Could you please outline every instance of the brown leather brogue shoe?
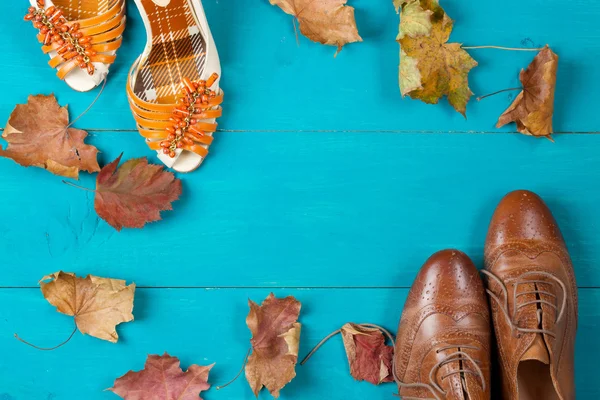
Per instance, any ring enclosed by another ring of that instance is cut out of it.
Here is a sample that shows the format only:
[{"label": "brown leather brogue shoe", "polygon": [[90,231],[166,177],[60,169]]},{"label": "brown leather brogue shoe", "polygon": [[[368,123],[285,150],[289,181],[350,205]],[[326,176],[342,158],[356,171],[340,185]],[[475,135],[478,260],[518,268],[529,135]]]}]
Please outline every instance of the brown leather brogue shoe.
[{"label": "brown leather brogue shoe", "polygon": [[443,250],[430,257],[419,272],[407,298],[400,323],[395,346],[394,375],[399,387],[400,397],[404,400],[425,399],[446,400],[486,400],[490,398],[490,350],[491,324],[488,305],[483,283],[477,270],[470,259],[462,252],[455,250]]},{"label": "brown leather brogue shoe", "polygon": [[526,191],[515,191],[507,195],[498,206],[491,221],[485,246],[485,263],[488,291],[491,297],[492,315],[497,341],[504,398],[511,400],[570,400],[575,398],[574,375],[574,348],[577,323],[577,290],[572,264],[560,231],[549,209],[536,194]]}]

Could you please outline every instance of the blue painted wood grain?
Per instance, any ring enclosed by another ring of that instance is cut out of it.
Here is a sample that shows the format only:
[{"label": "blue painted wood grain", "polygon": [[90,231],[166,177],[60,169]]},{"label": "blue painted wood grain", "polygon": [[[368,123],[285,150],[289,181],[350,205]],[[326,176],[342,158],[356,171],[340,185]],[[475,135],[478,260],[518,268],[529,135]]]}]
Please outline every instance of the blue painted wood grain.
[{"label": "blue painted wood grain", "polygon": [[[596,232],[600,222],[599,157],[600,135],[570,135],[557,138],[557,143],[512,135],[349,133],[293,133],[221,132],[212,148],[213,152],[202,168],[194,174],[182,175],[184,190],[182,200],[174,203],[174,212],[163,212],[164,220],[140,230],[113,231],[93,210],[93,194],[62,184],[60,179],[39,168],[23,168],[6,159],[0,159],[3,217],[0,221],[0,241],[5,259],[13,268],[0,279],[1,286],[31,286],[43,275],[59,269],[127,278],[145,286],[410,286],[416,271],[430,254],[443,247],[457,247],[469,253],[480,265],[487,226],[497,202],[509,190],[527,188],[541,193],[553,210],[568,241],[581,286],[599,286],[600,238]],[[148,154],[144,143],[137,134],[128,132],[100,132],[90,141],[103,151],[101,161],[105,164],[124,150],[126,158]],[[83,175],[82,185],[94,188],[94,177]]]},{"label": "blue painted wood grain", "polygon": [[[215,386],[227,382],[238,372],[249,345],[250,334],[245,324],[248,298],[260,302],[270,293],[264,289],[228,289],[214,290],[192,289],[137,289],[134,312],[136,320],[119,326],[120,342],[113,344],[79,334],[70,343],[53,352],[41,352],[17,342],[12,336],[15,331],[21,336],[41,345],[52,345],[62,341],[73,328],[72,318],[56,313],[44,299],[38,289],[16,290],[0,290],[0,304],[5,305],[0,322],[0,336],[10,338],[0,340],[2,376],[9,386],[0,386],[0,400],[25,400],[118,399],[111,393],[102,391],[112,386],[114,379],[129,371],[142,369],[147,354],[161,354],[165,352],[180,357],[184,368],[193,363],[206,365],[217,362],[211,374],[211,381]],[[291,290],[275,290],[276,296],[295,295],[303,304],[300,321],[302,325],[300,353],[303,357],[321,339],[348,321],[378,323],[395,332],[407,293],[407,289],[379,289]],[[324,399],[335,400],[358,399],[392,399],[396,389],[391,383],[377,387],[367,383],[357,383],[350,377],[341,339],[337,337],[326,344],[303,366],[297,366],[297,378],[282,390],[281,399]],[[592,384],[598,372],[589,366],[595,365],[600,350],[597,321],[600,316],[597,305],[600,300],[599,291],[581,289],[580,294],[580,323],[577,348],[576,379],[578,399],[597,399],[600,394],[599,385]],[[237,400],[254,398],[244,378],[217,392],[214,387],[203,397],[207,400]],[[270,399],[265,392],[259,399]]]},{"label": "blue painted wood grain", "polygon": [[[398,18],[390,0],[354,0],[358,26],[365,42],[349,45],[334,59],[335,48],[314,44],[302,37],[297,46],[291,18],[264,0],[205,0],[204,4],[221,57],[224,72],[223,86],[226,93],[225,116],[220,120],[222,130],[343,130],[492,131],[498,117],[510,103],[513,92],[468,105],[468,121],[450,108],[444,99],[439,107],[401,98],[397,83],[399,51],[395,38],[398,30]],[[598,131],[594,111],[600,99],[600,69],[595,66],[600,56],[600,33],[596,23],[600,10],[600,2],[584,0],[566,2],[561,0],[506,0],[500,3],[490,0],[474,3],[464,0],[446,0],[441,3],[456,22],[452,40],[467,45],[493,45],[533,47],[550,43],[560,57],[555,120],[556,130],[561,132]],[[3,5],[11,37],[19,39],[0,41],[0,51],[5,63],[0,76],[0,87],[11,88],[0,97],[0,115],[8,115],[15,103],[24,101],[29,93],[59,92],[76,114],[85,109],[95,94],[78,94],[58,83],[36,41],[33,28],[21,20],[26,1],[10,1]],[[125,41],[109,79],[106,92],[94,109],[80,124],[84,128],[135,129],[124,94],[127,70],[145,46],[146,34],[134,4],[130,0]],[[479,95],[518,85],[518,72],[532,60],[535,53],[491,50],[473,50],[472,54],[481,64],[471,74],[471,88]],[[509,125],[503,131],[515,130]]]},{"label": "blue painted wood grain", "polygon": [[[247,297],[260,301],[272,289],[280,296],[294,294],[304,303],[301,354],[345,321],[374,322],[395,330],[407,291],[420,265],[432,252],[449,246],[465,250],[480,266],[486,227],[497,201],[509,190],[524,188],[539,192],[552,208],[570,248],[580,289],[580,324],[577,349],[577,399],[597,399],[600,393],[594,382],[600,330],[600,272],[599,158],[600,136],[579,133],[598,133],[596,110],[600,97],[600,71],[596,66],[600,53],[599,3],[588,0],[481,1],[443,0],[442,4],[456,23],[451,40],[471,45],[537,46],[549,43],[560,56],[555,118],[556,138],[556,143],[510,134],[514,127],[494,128],[496,117],[510,104],[512,93],[468,104],[467,121],[445,104],[431,106],[400,97],[397,85],[398,46],[395,41],[398,19],[389,1],[353,0],[363,43],[349,45],[334,59],[334,49],[314,44],[301,37],[297,46],[291,18],[263,0],[204,0],[223,65],[226,110],[208,160],[198,172],[183,176],[184,194],[162,221],[140,230],[115,231],[95,215],[92,194],[61,184],[61,179],[37,168],[23,168],[3,158],[0,164],[0,400],[50,400],[109,399],[117,397],[103,390],[128,369],[142,369],[146,354],[168,352],[181,358],[184,364],[218,362],[211,377],[217,385],[236,375],[250,338],[245,323]],[[72,320],[53,311],[34,287],[42,276],[60,269],[128,279],[144,287],[136,293],[135,321],[118,328],[123,338],[117,346],[77,334],[72,343],[54,352],[40,353],[15,341],[13,332],[44,346],[59,342],[70,332]],[[57,80],[35,41],[33,28],[20,20],[27,4],[23,1],[2,4],[11,39],[0,41],[0,118],[7,118],[15,104],[24,102],[29,93],[55,93],[75,116],[84,110],[97,93],[77,94]],[[157,162],[136,133],[124,93],[126,70],[144,47],[145,33],[133,2],[129,2],[126,40],[99,103],[76,126],[93,130],[89,141],[101,150],[101,165],[125,152],[124,158],[146,156]],[[351,380],[339,339],[325,346],[283,393],[282,399],[392,398],[393,384],[377,388]],[[518,71],[529,63],[535,54],[479,50],[471,52],[481,65],[471,73],[471,87],[478,95],[518,84]],[[206,399],[252,399],[244,379],[225,390],[208,392]],[[80,184],[93,188],[95,176],[83,174]]]}]

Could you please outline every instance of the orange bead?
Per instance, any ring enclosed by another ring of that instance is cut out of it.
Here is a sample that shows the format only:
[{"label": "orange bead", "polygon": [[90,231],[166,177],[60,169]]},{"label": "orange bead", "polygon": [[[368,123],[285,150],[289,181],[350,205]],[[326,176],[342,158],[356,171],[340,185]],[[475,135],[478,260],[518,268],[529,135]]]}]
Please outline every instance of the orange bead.
[{"label": "orange bead", "polygon": [[85,62],[81,62],[80,61],[79,66],[81,69],[85,69],[87,67],[87,63]]},{"label": "orange bead", "polygon": [[25,21],[29,21],[33,19],[34,17],[34,15],[32,14],[28,14],[26,15],[25,15],[24,19]]},{"label": "orange bead", "polygon": [[97,53],[97,52],[93,50],[90,49],[85,51],[85,55],[89,56],[87,57],[92,57],[98,54]]},{"label": "orange bead", "polygon": [[163,148],[163,153],[165,154],[169,154],[170,152],[169,148]]},{"label": "orange bead", "polygon": [[36,29],[40,29],[44,26],[41,22],[37,21],[36,22],[35,21],[33,25]]},{"label": "orange bead", "polygon": [[170,151],[169,156],[172,158],[174,158],[176,154],[174,151]]},{"label": "orange bead", "polygon": [[89,75],[93,75],[95,71],[95,68],[93,64],[92,63],[88,63],[87,66],[87,70]]},{"label": "orange bead", "polygon": [[195,89],[194,85],[189,78],[185,77],[182,82],[188,90],[190,92],[194,92],[196,88]]},{"label": "orange bead", "polygon": [[31,5],[28,9],[28,13],[33,14],[36,12],[36,8],[32,6]]},{"label": "orange bead", "polygon": [[50,6],[45,12],[46,16],[48,16],[48,17],[52,15],[56,11],[56,7],[54,6]]},{"label": "orange bead", "polygon": [[85,44],[90,42],[92,38],[89,36],[82,36],[78,41],[79,44]]}]

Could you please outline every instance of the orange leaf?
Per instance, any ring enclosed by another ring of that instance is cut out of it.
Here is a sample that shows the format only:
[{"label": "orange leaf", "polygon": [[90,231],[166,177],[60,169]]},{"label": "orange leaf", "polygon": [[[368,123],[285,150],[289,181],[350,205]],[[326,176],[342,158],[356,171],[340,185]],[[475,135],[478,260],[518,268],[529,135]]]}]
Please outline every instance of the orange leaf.
[{"label": "orange leaf", "polygon": [[558,57],[547,45],[536,56],[526,70],[521,70],[520,79],[524,89],[515,99],[511,105],[500,117],[497,124],[498,128],[510,122],[516,122],[518,131],[526,135],[550,137],[553,132],[552,124]]},{"label": "orange leaf", "polygon": [[339,52],[345,44],[349,43],[362,41],[357,29],[354,13],[354,7],[346,6],[347,0],[270,0],[270,4],[279,6],[283,11],[297,18],[300,26],[300,30],[302,34],[311,40],[323,44],[337,46]]},{"label": "orange leaf", "polygon": [[295,369],[297,361],[301,328],[301,324],[297,322],[302,304],[291,296],[281,299],[275,298],[272,292],[260,306],[249,299],[250,312],[247,317],[246,322],[252,333],[251,341],[253,352],[249,357],[245,370],[247,379],[256,397],[262,388],[266,387],[275,398],[279,397],[280,390],[296,376]]},{"label": "orange leaf", "polygon": [[98,215],[119,231],[124,227],[133,228],[142,228],[146,223],[161,220],[160,211],[172,210],[171,203],[179,198],[182,190],[181,180],[175,178],[172,173],[164,171],[162,166],[148,164],[147,158],[139,158],[126,161],[121,167],[116,169],[122,157],[122,153],[118,158],[103,168],[97,176],[97,185],[95,203],[95,208]]},{"label": "orange leaf", "polygon": [[87,133],[81,129],[67,128],[69,121],[68,108],[59,106],[54,95],[29,96],[26,104],[19,104],[12,112],[5,130],[2,136],[8,143],[6,150],[0,149],[0,156],[10,158],[22,166],[34,166],[46,169],[54,174],[77,179],[80,171],[96,172],[100,170],[97,160],[98,151],[95,147],[84,143]]},{"label": "orange leaf", "polygon": [[130,371],[123,376],[115,380],[114,386],[109,390],[126,400],[152,399],[157,400],[203,400],[198,396],[201,392],[209,389],[208,378],[209,373],[214,364],[209,366],[191,365],[185,373],[181,368],[179,358],[171,357],[166,352],[163,356],[149,355],[146,361],[144,369],[138,372]]},{"label": "orange leaf", "polygon": [[136,284],[126,285],[124,280],[103,278],[89,275],[85,278],[78,277],[73,274],[61,271],[44,277],[40,282],[41,290],[44,297],[48,302],[56,307],[59,312],[67,315],[74,316],[77,327],[83,334],[88,334],[94,337],[116,343],[118,339],[116,325],[133,320],[133,301]]}]

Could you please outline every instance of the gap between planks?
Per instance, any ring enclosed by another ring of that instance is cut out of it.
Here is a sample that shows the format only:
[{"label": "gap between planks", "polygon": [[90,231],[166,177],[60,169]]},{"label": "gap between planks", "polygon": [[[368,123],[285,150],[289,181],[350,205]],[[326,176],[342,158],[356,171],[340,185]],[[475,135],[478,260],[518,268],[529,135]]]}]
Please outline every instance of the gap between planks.
[{"label": "gap between planks", "polygon": [[[361,287],[341,286],[332,286],[328,287],[320,286],[136,286],[136,289],[153,290],[233,290],[279,290],[283,289],[290,290],[378,290],[407,290],[411,288],[410,286],[365,286]],[[0,290],[30,290],[39,289],[39,286],[0,286]],[[600,287],[592,286],[582,286],[577,288],[579,290],[599,290]]]},{"label": "gap between planks", "polygon": [[[520,134],[519,132],[513,131],[478,131],[460,130],[452,131],[430,130],[290,130],[292,129],[276,130],[270,129],[264,130],[260,129],[238,130],[232,130],[220,129],[215,132],[234,133],[317,133],[358,133],[381,134],[395,133],[396,134],[500,134],[505,135]],[[116,129],[94,128],[78,128],[92,133],[115,132],[121,132],[138,133],[137,129]],[[570,132],[554,132],[553,135],[560,135],[564,134],[577,135],[584,135],[599,134],[600,131],[572,131]],[[4,131],[4,128],[0,128],[0,132]]]}]

